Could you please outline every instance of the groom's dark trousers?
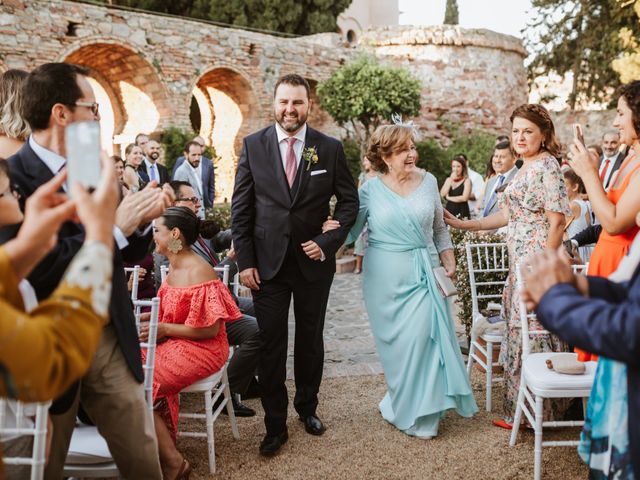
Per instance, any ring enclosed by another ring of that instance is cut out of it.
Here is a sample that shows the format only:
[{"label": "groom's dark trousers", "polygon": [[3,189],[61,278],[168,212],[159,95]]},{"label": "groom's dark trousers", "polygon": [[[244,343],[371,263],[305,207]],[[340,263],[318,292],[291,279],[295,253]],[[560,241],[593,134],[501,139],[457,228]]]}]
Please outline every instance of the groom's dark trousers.
[{"label": "groom's dark trousers", "polygon": [[[296,389],[294,405],[299,415],[304,417],[315,414],[322,375],[324,354],[323,339],[324,318],[330,287],[335,271],[335,254],[355,221],[358,210],[358,197],[353,178],[348,170],[340,141],[307,127],[304,149],[315,149],[317,160],[310,164],[304,155],[299,164],[296,177],[290,188],[287,181],[280,154],[275,126],[271,126],[245,138],[236,176],[232,205],[232,232],[240,271],[257,267],[261,280],[260,289],[252,292],[262,343],[258,372],[267,433],[271,436],[281,433],[286,427],[288,399],[285,383],[288,340],[288,313],[292,296],[294,302],[295,324],[294,369]],[[335,195],[337,200],[332,216],[340,222],[341,228],[322,234],[322,225],[330,213],[330,198]],[[312,239],[322,250],[326,260],[312,260],[304,253],[301,244]]]}]

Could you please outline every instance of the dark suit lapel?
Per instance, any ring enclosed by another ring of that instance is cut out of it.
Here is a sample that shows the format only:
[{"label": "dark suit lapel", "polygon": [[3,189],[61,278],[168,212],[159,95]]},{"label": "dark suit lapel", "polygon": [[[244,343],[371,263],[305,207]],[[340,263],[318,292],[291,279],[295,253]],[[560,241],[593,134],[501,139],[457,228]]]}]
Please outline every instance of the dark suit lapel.
[{"label": "dark suit lapel", "polygon": [[298,172],[299,176],[297,187],[292,203],[293,205],[303,192],[309,181],[311,172],[308,163],[304,158],[304,151],[308,148],[318,148],[319,137],[316,131],[307,126],[303,154],[299,164],[299,168]]},{"label": "dark suit lapel", "polygon": [[30,146],[28,140],[18,154],[23,164],[24,174],[32,179],[31,186],[31,191],[23,193],[30,197],[34,190],[54,177],[54,175],[47,166],[36,154]]},{"label": "dark suit lapel", "polygon": [[283,197],[290,203],[292,199],[288,183],[282,162],[277,139],[276,127],[272,126],[266,133],[263,139],[267,156],[267,166],[274,174],[280,189],[283,193]]}]

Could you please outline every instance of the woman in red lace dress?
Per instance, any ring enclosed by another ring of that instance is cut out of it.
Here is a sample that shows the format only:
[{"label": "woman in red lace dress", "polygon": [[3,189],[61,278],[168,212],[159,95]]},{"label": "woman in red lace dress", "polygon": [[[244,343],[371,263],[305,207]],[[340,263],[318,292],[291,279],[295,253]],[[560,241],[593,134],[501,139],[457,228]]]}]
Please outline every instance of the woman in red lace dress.
[{"label": "woman in red lace dress", "polygon": [[[241,314],[227,288],[221,283],[212,267],[189,248],[197,239],[200,231],[212,227],[209,222],[201,221],[190,209],[183,207],[173,207],[166,210],[162,217],[156,220],[154,227],[154,237],[157,252],[168,257],[170,264],[170,273],[159,289],[160,307],[154,377],[154,415],[161,465],[165,479],[175,479],[188,478],[192,468],[177,449],[175,443],[179,406],[179,392],[186,387],[220,370],[228,359],[229,349],[224,323],[240,318]],[[146,325],[141,328],[141,338],[146,338],[148,330]]]}]

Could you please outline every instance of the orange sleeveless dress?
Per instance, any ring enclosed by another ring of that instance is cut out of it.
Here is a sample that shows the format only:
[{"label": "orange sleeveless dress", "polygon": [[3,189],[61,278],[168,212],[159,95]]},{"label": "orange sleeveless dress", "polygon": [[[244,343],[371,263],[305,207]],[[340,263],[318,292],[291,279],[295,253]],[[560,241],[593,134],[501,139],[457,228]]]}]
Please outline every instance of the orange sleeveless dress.
[{"label": "orange sleeveless dress", "polygon": [[[610,235],[603,229],[594,249],[589,262],[588,271],[588,276],[596,276],[607,277],[615,271],[622,259],[626,256],[633,241],[640,228],[635,225],[623,233],[615,235]],[[630,180],[634,173],[640,169],[640,163],[628,173],[623,180],[619,188],[611,188],[607,194],[608,199],[616,206],[629,184]],[[578,355],[578,360],[583,362],[590,361],[596,361],[598,357],[595,355],[576,348],[575,351]],[[622,163],[621,170],[630,161],[631,155]]]}]

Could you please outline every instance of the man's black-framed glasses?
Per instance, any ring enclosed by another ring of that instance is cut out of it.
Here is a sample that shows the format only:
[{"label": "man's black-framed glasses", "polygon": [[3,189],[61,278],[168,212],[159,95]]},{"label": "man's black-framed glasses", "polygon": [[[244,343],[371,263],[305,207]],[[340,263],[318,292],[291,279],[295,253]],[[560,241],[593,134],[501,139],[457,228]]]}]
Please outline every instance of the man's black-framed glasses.
[{"label": "man's black-framed glasses", "polygon": [[200,201],[200,199],[196,196],[192,196],[194,197],[187,197],[177,198],[176,201],[177,202],[181,201],[190,202],[194,204],[199,203]]}]

